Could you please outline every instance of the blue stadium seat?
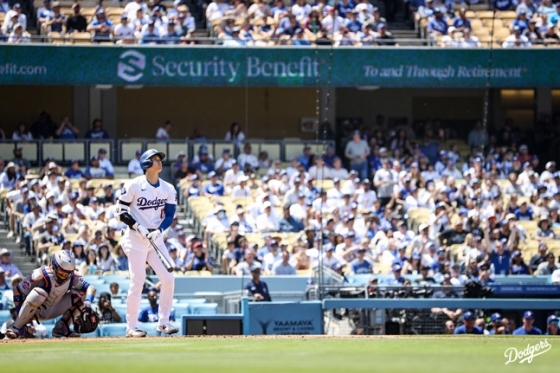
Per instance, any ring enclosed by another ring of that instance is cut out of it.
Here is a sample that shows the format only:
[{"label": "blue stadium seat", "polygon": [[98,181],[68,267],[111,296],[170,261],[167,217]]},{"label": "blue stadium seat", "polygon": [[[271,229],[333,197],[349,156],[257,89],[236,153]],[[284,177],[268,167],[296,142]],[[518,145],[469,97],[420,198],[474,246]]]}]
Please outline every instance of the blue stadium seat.
[{"label": "blue stadium seat", "polygon": [[196,314],[213,315],[218,313],[218,304],[216,303],[210,303],[206,304],[196,304],[190,305],[191,312],[192,314]]},{"label": "blue stadium seat", "polygon": [[122,322],[126,322],[126,304],[113,304],[113,307],[117,313],[121,316]]},{"label": "blue stadium seat", "polygon": [[100,330],[99,325],[98,327],[95,331],[91,333],[83,334],[82,335],[83,338],[94,338],[99,337]]},{"label": "blue stadium seat", "polygon": [[99,326],[99,336],[102,337],[122,337],[126,335],[126,323],[119,323],[115,324],[104,324]]},{"label": "blue stadium seat", "polygon": [[178,299],[178,303],[199,304],[206,303],[206,299],[202,298],[181,298],[183,299]]},{"label": "blue stadium seat", "polygon": [[10,319],[11,317],[9,310],[1,310],[0,313],[0,326]]},{"label": "blue stadium seat", "polygon": [[175,316],[176,319],[180,319],[182,315],[190,314],[190,305],[186,303],[178,303],[173,305],[173,308]]}]

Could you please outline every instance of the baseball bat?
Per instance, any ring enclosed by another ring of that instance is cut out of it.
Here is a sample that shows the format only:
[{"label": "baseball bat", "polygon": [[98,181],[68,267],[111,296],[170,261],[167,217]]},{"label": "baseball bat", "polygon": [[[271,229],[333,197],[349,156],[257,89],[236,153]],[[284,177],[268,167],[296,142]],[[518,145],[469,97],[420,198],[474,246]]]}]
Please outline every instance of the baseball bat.
[{"label": "baseball bat", "polygon": [[170,273],[174,271],[174,267],[170,261],[168,259],[157,246],[153,241],[151,238],[147,238],[152,246],[157,253],[168,272],[170,272]]}]

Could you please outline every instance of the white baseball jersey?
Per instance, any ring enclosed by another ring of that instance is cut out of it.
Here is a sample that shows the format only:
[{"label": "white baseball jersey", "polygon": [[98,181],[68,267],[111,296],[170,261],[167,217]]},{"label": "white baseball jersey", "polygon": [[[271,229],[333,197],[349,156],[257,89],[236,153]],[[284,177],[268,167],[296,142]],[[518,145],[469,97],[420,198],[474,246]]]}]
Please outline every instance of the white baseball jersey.
[{"label": "white baseball jersey", "polygon": [[121,191],[120,201],[129,204],[130,213],[137,222],[148,229],[155,229],[159,227],[165,217],[164,210],[166,204],[177,205],[177,196],[175,188],[170,184],[159,178],[158,185],[154,186],[149,183],[144,175],[127,182]]}]

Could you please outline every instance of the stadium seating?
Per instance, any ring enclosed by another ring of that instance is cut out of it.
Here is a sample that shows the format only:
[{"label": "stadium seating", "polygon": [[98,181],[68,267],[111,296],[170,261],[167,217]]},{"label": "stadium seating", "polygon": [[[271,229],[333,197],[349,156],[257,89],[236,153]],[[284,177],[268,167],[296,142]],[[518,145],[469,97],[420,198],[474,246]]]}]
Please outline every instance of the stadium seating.
[{"label": "stadium seating", "polygon": [[218,312],[218,304],[214,303],[203,303],[201,304],[194,304],[190,306],[191,312],[192,314],[205,315],[210,315],[217,314]]},{"label": "stadium seating", "polygon": [[11,316],[9,310],[0,310],[0,326],[11,318]]}]

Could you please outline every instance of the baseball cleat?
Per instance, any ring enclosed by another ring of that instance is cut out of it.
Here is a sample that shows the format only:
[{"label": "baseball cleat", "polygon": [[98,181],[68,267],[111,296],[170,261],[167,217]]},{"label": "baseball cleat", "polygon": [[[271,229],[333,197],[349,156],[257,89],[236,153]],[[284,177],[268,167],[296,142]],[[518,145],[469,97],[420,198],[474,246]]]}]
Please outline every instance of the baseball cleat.
[{"label": "baseball cleat", "polygon": [[65,322],[61,319],[55,325],[55,326],[52,331],[52,337],[55,338],[80,338],[81,336],[80,334],[73,331],[69,329]]},{"label": "baseball cleat", "polygon": [[157,332],[168,334],[168,335],[177,333],[179,330],[179,329],[171,324],[166,324],[164,325],[158,325],[156,331],[157,329]]},{"label": "baseball cleat", "polygon": [[20,331],[19,330],[14,328],[11,328],[6,330],[6,336],[10,339],[17,339],[21,337]]},{"label": "baseball cleat", "polygon": [[143,330],[137,327],[135,327],[133,328],[127,329],[126,333],[126,337],[139,338],[146,337],[147,333]]}]

